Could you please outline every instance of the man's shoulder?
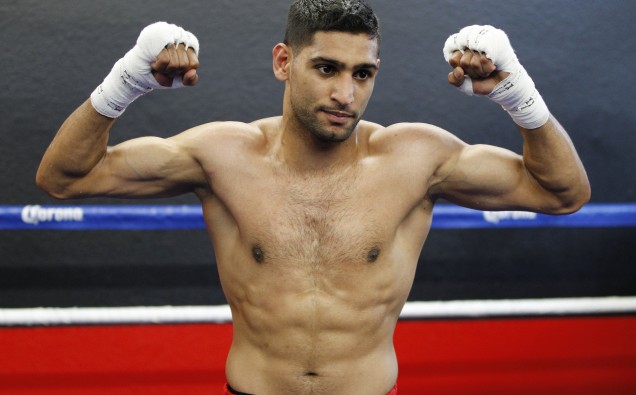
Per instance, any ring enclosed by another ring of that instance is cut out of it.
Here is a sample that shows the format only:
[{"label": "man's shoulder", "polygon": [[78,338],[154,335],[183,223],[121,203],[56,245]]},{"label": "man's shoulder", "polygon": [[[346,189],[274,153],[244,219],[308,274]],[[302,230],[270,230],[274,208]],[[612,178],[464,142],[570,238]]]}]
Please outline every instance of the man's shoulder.
[{"label": "man's shoulder", "polygon": [[434,146],[440,144],[444,144],[457,139],[453,134],[437,126],[426,123],[410,123],[405,122],[384,126],[372,123],[366,123],[368,140],[371,147],[376,146],[388,148],[406,145],[414,148],[419,145]]},{"label": "man's shoulder", "polygon": [[231,137],[245,138],[243,137],[255,136],[263,134],[268,124],[272,124],[275,118],[264,119],[248,123],[247,122],[231,121],[216,121],[202,124],[185,131],[184,133],[200,138]]},{"label": "man's shoulder", "polygon": [[187,130],[180,134],[177,138],[183,141],[187,141],[196,146],[203,144],[212,144],[216,142],[221,142],[225,145],[235,142],[243,144],[250,142],[255,143],[262,143],[270,132],[276,123],[276,118],[269,118],[256,121],[250,123],[234,121],[218,121],[202,124]]}]

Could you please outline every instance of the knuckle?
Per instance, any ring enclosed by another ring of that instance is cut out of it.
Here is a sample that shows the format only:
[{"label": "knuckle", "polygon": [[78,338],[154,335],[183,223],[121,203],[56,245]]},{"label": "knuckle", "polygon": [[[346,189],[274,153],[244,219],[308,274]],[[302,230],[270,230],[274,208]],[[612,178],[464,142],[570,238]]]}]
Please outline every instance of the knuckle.
[{"label": "knuckle", "polygon": [[468,50],[466,50],[463,54],[460,61],[460,65],[464,67],[469,67],[474,57],[472,52]]},{"label": "knuckle", "polygon": [[452,67],[456,67],[459,66],[462,55],[462,53],[458,51],[457,51],[450,57],[449,62],[449,63]]},{"label": "knuckle", "polygon": [[170,60],[170,56],[167,50],[162,50],[158,55],[156,60],[157,62],[162,64],[164,63],[168,63]]}]

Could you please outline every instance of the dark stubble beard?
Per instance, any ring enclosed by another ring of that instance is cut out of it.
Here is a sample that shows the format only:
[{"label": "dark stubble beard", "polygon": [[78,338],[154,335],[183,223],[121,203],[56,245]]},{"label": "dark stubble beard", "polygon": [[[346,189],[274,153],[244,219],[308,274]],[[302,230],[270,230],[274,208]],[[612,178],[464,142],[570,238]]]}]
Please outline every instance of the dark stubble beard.
[{"label": "dark stubble beard", "polygon": [[318,118],[318,112],[331,110],[344,111],[344,109],[335,108],[331,108],[324,106],[319,107],[313,111],[306,107],[302,106],[298,106],[292,101],[291,106],[301,127],[309,131],[313,138],[321,142],[326,142],[339,143],[345,141],[350,137],[360,121],[359,115],[357,113],[353,113],[353,118],[354,122],[346,129],[345,133],[337,134],[329,130],[322,125]]}]

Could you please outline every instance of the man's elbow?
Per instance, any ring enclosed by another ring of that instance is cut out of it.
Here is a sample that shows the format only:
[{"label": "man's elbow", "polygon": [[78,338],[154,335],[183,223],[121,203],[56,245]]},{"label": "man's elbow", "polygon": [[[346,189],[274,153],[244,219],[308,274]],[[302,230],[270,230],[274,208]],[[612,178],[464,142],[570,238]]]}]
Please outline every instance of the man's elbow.
[{"label": "man's elbow", "polygon": [[585,181],[580,183],[577,187],[565,194],[559,196],[559,203],[556,209],[551,213],[556,215],[565,214],[571,214],[578,211],[591,200],[591,187],[587,178]]},{"label": "man's elbow", "polygon": [[35,180],[36,186],[50,196],[57,199],[63,200],[70,199],[75,197],[71,190],[63,183],[56,181],[54,177],[51,176],[40,170],[36,174]]}]

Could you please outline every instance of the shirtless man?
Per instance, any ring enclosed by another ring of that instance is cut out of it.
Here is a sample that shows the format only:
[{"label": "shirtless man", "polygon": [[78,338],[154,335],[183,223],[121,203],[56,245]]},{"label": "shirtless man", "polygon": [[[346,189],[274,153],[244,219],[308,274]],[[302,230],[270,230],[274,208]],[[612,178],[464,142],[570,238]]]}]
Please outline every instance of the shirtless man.
[{"label": "shirtless man", "polygon": [[52,196],[63,199],[102,196],[125,198],[163,197],[192,192],[199,198],[217,258],[221,282],[232,312],[234,336],[225,371],[233,393],[382,395],[396,392],[398,366],[392,340],[397,319],[411,288],[420,252],[429,230],[434,202],[440,198],[468,207],[487,210],[526,210],[554,214],[574,212],[589,200],[590,190],[585,171],[567,134],[548,111],[529,78],[517,60],[504,33],[491,27],[469,27],[450,37],[443,51],[452,68],[447,80],[465,92],[486,95],[505,107],[518,125],[524,142],[523,157],[504,149],[483,145],[468,145],[446,131],[428,124],[400,124],[385,126],[361,120],[379,70],[379,35],[376,16],[362,1],[323,0],[298,0],[291,6],[285,42],[273,48],[273,68],[276,78],[285,83],[282,116],[245,123],[223,122],[204,124],[167,139],[144,137],[107,148],[109,129],[126,106],[150,87],[196,85],[198,43],[192,34],[163,22],[144,29],[135,47],[122,59],[89,99],[65,121],[45,154],[37,175],[37,184]]}]

